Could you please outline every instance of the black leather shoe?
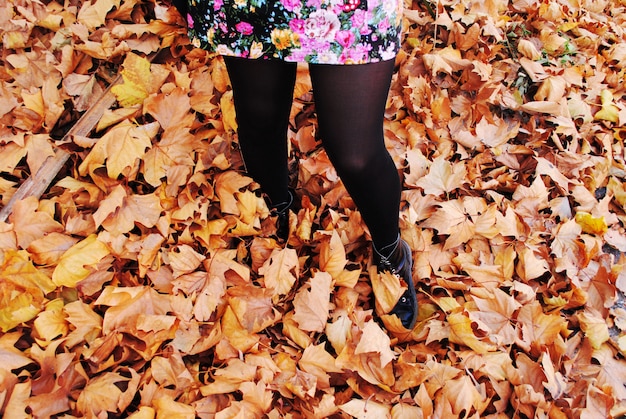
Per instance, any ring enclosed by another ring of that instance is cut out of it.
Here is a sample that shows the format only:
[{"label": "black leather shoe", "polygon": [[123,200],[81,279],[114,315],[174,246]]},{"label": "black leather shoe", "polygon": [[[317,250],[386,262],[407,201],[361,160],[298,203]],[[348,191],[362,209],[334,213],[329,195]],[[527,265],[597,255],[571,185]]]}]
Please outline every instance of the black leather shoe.
[{"label": "black leather shoe", "polygon": [[289,236],[289,211],[292,206],[294,201],[294,197],[292,192],[288,190],[289,196],[289,201],[281,203],[273,207],[272,207],[271,211],[274,216],[276,216],[276,236],[280,242],[284,242],[288,240]]},{"label": "black leather shoe", "polygon": [[409,246],[405,241],[400,239],[398,245],[389,257],[385,257],[375,250],[374,252],[375,262],[379,272],[388,271],[406,283],[407,289],[400,298],[389,314],[394,314],[399,318],[403,326],[408,330],[412,330],[416,321],[418,311],[416,293],[412,277],[412,269],[413,263],[411,250]]}]

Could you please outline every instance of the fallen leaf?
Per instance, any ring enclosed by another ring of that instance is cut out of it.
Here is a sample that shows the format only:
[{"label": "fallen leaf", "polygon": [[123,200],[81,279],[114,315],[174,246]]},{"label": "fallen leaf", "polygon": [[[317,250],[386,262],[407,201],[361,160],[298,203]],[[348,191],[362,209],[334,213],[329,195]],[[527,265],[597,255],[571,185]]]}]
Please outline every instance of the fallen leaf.
[{"label": "fallen leaf", "polygon": [[316,272],[307,282],[306,286],[301,288],[294,299],[294,319],[304,331],[322,332],[326,325],[330,308],[330,298],[332,278],[327,272]]}]

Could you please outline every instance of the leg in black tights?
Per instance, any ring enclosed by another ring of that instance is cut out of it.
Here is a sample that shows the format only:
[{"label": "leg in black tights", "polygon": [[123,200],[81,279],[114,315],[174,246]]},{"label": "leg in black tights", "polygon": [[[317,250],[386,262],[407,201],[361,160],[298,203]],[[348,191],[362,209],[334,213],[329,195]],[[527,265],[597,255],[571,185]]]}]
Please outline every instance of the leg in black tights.
[{"label": "leg in black tights", "polygon": [[394,67],[394,60],[376,63],[356,65],[310,65],[310,72],[317,115],[322,143],[347,190],[354,201],[371,233],[375,247],[382,252],[393,249],[399,234],[399,208],[401,193],[401,184],[397,169],[385,146],[383,129],[384,113]]},{"label": "leg in black tights", "polygon": [[259,60],[225,57],[225,62],[231,82],[238,127],[238,138],[247,172],[255,181],[259,183],[274,206],[289,201],[288,188],[289,179],[287,147],[287,132],[295,85],[297,65],[277,60]]},{"label": "leg in black tights", "polygon": [[[391,61],[358,65],[311,65],[310,70],[321,139],[332,162],[369,228],[375,247],[381,251],[395,244],[398,236],[398,215],[401,187],[396,167],[385,147],[383,131],[384,112],[395,62]],[[287,131],[296,75],[296,64],[270,60],[253,60],[224,57],[232,86],[238,125],[238,136],[247,172],[258,182],[275,205],[288,201]]]}]

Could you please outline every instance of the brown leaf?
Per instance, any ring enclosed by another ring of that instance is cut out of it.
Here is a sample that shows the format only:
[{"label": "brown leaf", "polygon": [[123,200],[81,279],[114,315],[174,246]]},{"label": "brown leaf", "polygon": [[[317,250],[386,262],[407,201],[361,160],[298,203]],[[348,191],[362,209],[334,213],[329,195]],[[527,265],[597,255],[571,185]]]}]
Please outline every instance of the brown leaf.
[{"label": "brown leaf", "polygon": [[332,278],[327,272],[316,272],[307,282],[307,286],[300,289],[294,299],[294,319],[304,331],[322,332],[326,325],[330,308],[330,298]]}]

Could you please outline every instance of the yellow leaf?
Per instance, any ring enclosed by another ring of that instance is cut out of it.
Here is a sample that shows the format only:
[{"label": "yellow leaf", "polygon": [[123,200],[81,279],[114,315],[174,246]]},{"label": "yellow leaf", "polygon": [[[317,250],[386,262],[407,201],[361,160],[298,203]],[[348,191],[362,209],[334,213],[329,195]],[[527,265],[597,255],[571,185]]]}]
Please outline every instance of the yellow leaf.
[{"label": "yellow leaf", "polygon": [[92,234],[76,244],[66,251],[61,257],[57,266],[53,272],[52,277],[52,281],[58,286],[62,286],[74,288],[76,284],[87,277],[93,270],[89,268],[96,264],[103,258],[110,253],[108,247],[98,239],[97,235]]},{"label": "yellow leaf", "polygon": [[598,313],[587,310],[584,312],[579,314],[578,317],[582,330],[594,349],[599,349],[604,342],[608,341],[610,337],[606,319]]},{"label": "yellow leaf", "polygon": [[56,285],[42,272],[38,270],[28,258],[27,253],[23,251],[7,251],[0,267],[0,330],[6,332],[17,326],[34,318],[43,308],[46,300],[44,295],[56,289]]},{"label": "yellow leaf", "polygon": [[231,131],[236,132],[237,128],[237,123],[235,111],[234,104],[232,96],[232,89],[223,94],[220,100],[220,107],[222,111],[222,119],[224,123],[224,130],[228,132]]},{"label": "yellow leaf", "polygon": [[156,412],[154,408],[147,406],[141,406],[138,411],[135,412],[128,416],[128,419],[154,419],[156,414]]},{"label": "yellow leaf", "polygon": [[122,107],[129,107],[140,104],[147,98],[149,93],[148,88],[151,76],[150,67],[150,63],[147,59],[143,58],[138,55],[133,53],[129,53],[124,61],[121,72],[124,83],[113,86],[111,89]]},{"label": "yellow leaf", "polygon": [[575,217],[575,221],[582,227],[582,231],[586,233],[591,234],[602,235],[607,232],[608,228],[604,217],[594,217],[589,213],[585,212],[581,211],[576,213]]},{"label": "yellow leaf", "polygon": [[44,311],[40,312],[34,322],[34,328],[36,340],[41,346],[45,346],[54,339],[65,336],[68,332],[69,328],[62,310],[64,305],[63,299],[56,299],[47,303]]},{"label": "yellow leaf", "polygon": [[594,119],[599,120],[605,120],[616,123],[619,121],[619,108],[613,104],[613,95],[610,91],[605,89],[601,91],[600,95],[601,103],[601,110],[594,115]]}]

